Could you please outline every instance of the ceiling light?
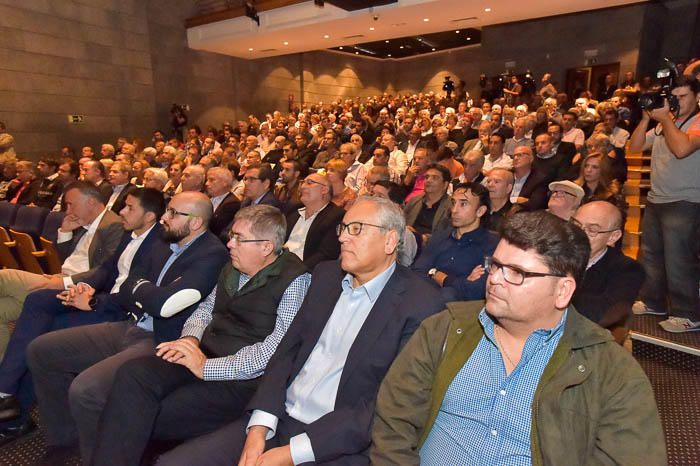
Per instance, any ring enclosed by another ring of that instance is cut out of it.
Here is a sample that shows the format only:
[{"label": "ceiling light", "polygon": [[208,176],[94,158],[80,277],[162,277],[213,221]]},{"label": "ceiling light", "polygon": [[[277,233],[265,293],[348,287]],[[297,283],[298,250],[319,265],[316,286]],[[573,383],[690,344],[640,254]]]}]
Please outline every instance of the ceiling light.
[{"label": "ceiling light", "polygon": [[385,43],[389,43],[390,41],[389,40],[385,40]]},{"label": "ceiling light", "polygon": [[466,40],[470,41],[471,39],[471,37],[467,37]]},{"label": "ceiling light", "polygon": [[328,39],[330,36],[326,34],[326,35],[323,36],[324,39]]},{"label": "ceiling light", "polygon": [[423,21],[425,22],[429,22],[429,18],[424,18]]},{"label": "ceiling light", "polygon": [[359,52],[357,51],[354,53],[357,55],[359,55]]},{"label": "ceiling light", "polygon": [[340,45],[339,50],[343,50],[343,47],[341,46]]},{"label": "ceiling light", "polygon": [[404,49],[404,48],[403,44],[401,47],[400,45],[400,49]]},{"label": "ceiling light", "polygon": [[252,52],[254,49],[252,48],[250,48],[247,50]]},{"label": "ceiling light", "polygon": [[460,33],[460,30],[458,30],[454,31],[458,34]]},{"label": "ceiling light", "polygon": [[491,12],[491,8],[485,8],[484,11],[487,12]]},{"label": "ceiling light", "polygon": [[436,49],[437,48],[432,48],[432,51],[435,51]]},{"label": "ceiling light", "polygon": [[374,27],[370,27],[369,29],[370,31],[374,31],[376,29]]},{"label": "ceiling light", "polygon": [[393,55],[389,54],[386,56],[390,57]]},{"label": "ceiling light", "polygon": [[287,46],[288,44],[289,46],[289,42],[285,41],[284,40],[283,45]]}]

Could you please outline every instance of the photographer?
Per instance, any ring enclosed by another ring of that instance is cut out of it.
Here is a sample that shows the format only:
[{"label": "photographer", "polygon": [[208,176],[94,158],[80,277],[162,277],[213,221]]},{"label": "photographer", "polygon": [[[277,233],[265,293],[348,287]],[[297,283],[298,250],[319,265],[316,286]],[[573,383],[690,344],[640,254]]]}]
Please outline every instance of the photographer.
[{"label": "photographer", "polygon": [[[698,258],[700,246],[700,119],[698,112],[698,99],[700,95],[700,81],[683,76],[678,78],[669,86],[670,94],[662,91],[642,113],[642,119],[631,137],[630,152],[636,152],[651,149],[651,189],[648,195],[642,226],[641,260],[646,273],[646,281],[640,293],[640,300],[633,308],[636,314],[670,315],[668,319],[660,323],[665,330],[676,333],[700,330],[700,309],[698,299],[698,284],[700,280],[700,264]],[[657,121],[657,126],[646,132],[650,119]],[[663,107],[660,103],[663,96]]]}]

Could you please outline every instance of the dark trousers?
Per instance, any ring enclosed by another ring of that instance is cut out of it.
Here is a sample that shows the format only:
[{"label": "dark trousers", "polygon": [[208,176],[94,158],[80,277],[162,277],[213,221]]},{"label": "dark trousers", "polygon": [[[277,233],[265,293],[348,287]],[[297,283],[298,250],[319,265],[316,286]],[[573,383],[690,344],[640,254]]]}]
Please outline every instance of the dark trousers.
[{"label": "dark trousers", "polygon": [[[189,441],[166,453],[159,458],[156,466],[227,466],[236,465],[240,458],[246,438],[246,429],[249,418],[249,414],[244,417],[214,432]],[[266,442],[265,450],[289,444],[289,440],[296,435],[303,433],[306,425],[286,415],[279,419],[275,436]],[[330,461],[312,463],[339,466],[369,466],[369,457],[365,454],[357,454],[355,455],[345,455]]]},{"label": "dark trousers", "polygon": [[91,456],[90,446],[94,445],[99,418],[112,386],[117,371],[126,361],[155,353],[155,345],[152,333],[135,326],[131,320],[84,326],[47,333],[36,338],[27,348],[27,363],[33,375],[35,392],[48,446],[71,446],[79,439],[84,465]]},{"label": "dark trousers", "polygon": [[641,251],[640,260],[647,275],[639,296],[650,308],[667,312],[672,316],[688,318],[692,321],[700,321],[700,311],[698,299],[698,288],[700,277],[700,204],[682,201],[662,204],[647,202],[642,223]]},{"label": "dark trousers", "polygon": [[125,362],[118,370],[110,393],[100,419],[97,438],[93,452],[92,462],[94,466],[138,465],[150,438],[166,440],[184,440],[206,434],[238,419],[255,392],[258,380],[242,381],[203,381],[195,376],[184,366],[167,362],[157,356],[149,356]]},{"label": "dark trousers", "polygon": [[0,366],[0,392],[16,395],[22,407],[22,415],[20,422],[28,420],[31,405],[34,401],[34,392],[30,374],[27,367],[26,356],[27,346],[38,336],[53,330],[68,328],[97,323],[117,320],[121,310],[106,299],[97,311],[85,312],[69,306],[65,306],[56,298],[57,290],[38,290],[29,294],[24,302],[22,312],[16,322],[16,327],[10,338],[4,357]]}]

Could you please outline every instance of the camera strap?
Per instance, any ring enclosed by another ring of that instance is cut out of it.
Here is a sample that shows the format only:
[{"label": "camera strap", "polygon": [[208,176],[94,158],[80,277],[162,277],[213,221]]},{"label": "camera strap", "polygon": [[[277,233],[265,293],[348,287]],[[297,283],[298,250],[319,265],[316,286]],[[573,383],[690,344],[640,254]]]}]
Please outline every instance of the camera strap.
[{"label": "camera strap", "polygon": [[[677,126],[680,129],[691,119],[695,116],[700,112],[700,109],[695,109],[683,122],[681,125]],[[655,131],[655,136],[659,136],[663,134],[663,130],[661,124],[660,124],[656,127],[659,129]],[[675,120],[674,123],[675,125]]]}]

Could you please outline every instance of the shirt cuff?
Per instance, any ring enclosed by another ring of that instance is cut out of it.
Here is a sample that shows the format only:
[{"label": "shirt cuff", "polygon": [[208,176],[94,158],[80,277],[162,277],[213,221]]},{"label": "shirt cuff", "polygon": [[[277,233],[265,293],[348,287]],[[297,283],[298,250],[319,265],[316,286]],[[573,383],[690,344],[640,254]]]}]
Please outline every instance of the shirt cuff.
[{"label": "shirt cuff", "polygon": [[57,233],[57,243],[61,243],[66,242],[72,239],[74,233],[70,232],[63,232],[59,229]]},{"label": "shirt cuff", "polygon": [[315,462],[315,457],[309,437],[306,433],[302,433],[291,438],[289,443],[290,447],[290,451],[294,465],[310,462]]},{"label": "shirt cuff", "polygon": [[274,437],[276,433],[276,429],[278,422],[278,418],[271,414],[261,410],[254,410],[252,414],[246,429],[247,434],[253,426],[264,426],[271,430],[269,430],[266,436],[266,441]]},{"label": "shirt cuff", "polygon": [[71,277],[72,276],[65,276],[64,278],[63,276],[63,281],[64,289],[68,289],[69,286],[74,285],[74,283]]}]

